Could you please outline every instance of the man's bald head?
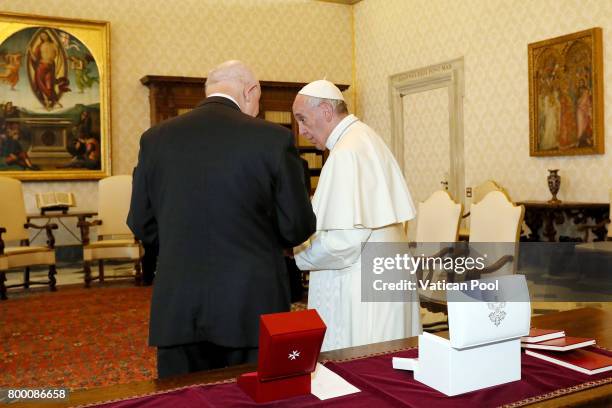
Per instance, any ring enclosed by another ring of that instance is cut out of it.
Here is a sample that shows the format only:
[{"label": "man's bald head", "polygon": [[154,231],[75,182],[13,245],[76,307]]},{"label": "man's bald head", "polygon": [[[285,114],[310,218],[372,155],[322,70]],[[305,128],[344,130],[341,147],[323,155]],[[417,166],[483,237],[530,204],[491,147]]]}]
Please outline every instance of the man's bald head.
[{"label": "man's bald head", "polygon": [[214,68],[209,72],[205,86],[206,96],[216,93],[221,93],[226,94],[234,98],[239,104],[241,111],[252,116],[257,116],[259,109],[259,100],[261,92],[259,83],[252,71],[242,62],[235,60],[231,60],[223,63]]}]

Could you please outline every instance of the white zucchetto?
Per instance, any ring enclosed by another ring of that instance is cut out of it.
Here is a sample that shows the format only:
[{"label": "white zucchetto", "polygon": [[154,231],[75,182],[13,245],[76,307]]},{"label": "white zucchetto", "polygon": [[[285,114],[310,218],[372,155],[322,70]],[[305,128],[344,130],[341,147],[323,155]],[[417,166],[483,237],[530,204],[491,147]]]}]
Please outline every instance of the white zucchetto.
[{"label": "white zucchetto", "polygon": [[318,80],[310,83],[304,86],[298,93],[299,94],[314,97],[325,99],[339,100],[344,101],[344,97],[338,87],[335,86],[332,82],[325,80]]}]

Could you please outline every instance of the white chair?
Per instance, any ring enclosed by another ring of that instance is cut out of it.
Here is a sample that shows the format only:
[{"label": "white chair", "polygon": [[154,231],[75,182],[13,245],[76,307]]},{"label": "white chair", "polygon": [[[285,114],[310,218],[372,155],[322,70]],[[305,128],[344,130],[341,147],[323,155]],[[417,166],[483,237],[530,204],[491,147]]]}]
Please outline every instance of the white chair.
[{"label": "white chair", "polygon": [[[446,191],[436,191],[425,201],[418,204],[416,235],[417,254],[426,253],[430,256],[441,257],[452,252],[452,248],[449,244],[457,241],[462,211],[462,205],[454,201]],[[442,297],[436,295],[440,293],[427,290],[419,290],[419,298],[421,306],[433,313],[446,313],[446,300]],[[440,271],[428,270],[427,277],[423,276],[423,270],[418,270],[416,279],[434,282],[447,275]],[[436,326],[446,325],[446,320],[438,322],[424,323],[423,328],[432,330]]]},{"label": "white chair", "polygon": [[424,243],[445,242],[455,242],[458,237],[459,224],[462,211],[462,205],[455,202],[446,191],[436,191],[424,202],[420,202],[418,206],[417,221],[416,242]]},{"label": "white chair", "polygon": [[505,243],[509,245],[485,245],[480,247],[488,252],[489,265],[482,270],[473,270],[466,273],[466,280],[479,279],[481,275],[501,271],[505,265],[511,264],[512,272],[516,271],[518,251],[518,246],[524,214],[524,206],[517,206],[512,203],[507,195],[501,191],[490,191],[479,203],[471,205],[471,218],[469,242],[474,247],[479,247],[477,243],[496,243],[500,244]]},{"label": "white chair", "polygon": [[[496,182],[492,180],[488,180],[474,187],[472,193],[472,205],[479,203],[487,194],[493,191],[500,191],[509,196],[506,190],[500,185]],[[460,227],[459,237],[466,238],[470,236],[470,231],[468,227]],[[470,216],[471,212],[467,212],[462,218],[466,219],[466,218]]]},{"label": "white chair", "polygon": [[508,195],[507,191],[500,185],[496,182],[492,180],[488,180],[474,187],[473,191],[473,195],[472,204],[476,204],[483,200],[486,195],[493,191],[498,191],[502,192],[507,195]]},{"label": "white chair", "polygon": [[[120,176],[113,176],[100,180],[98,192],[98,215],[96,220],[79,222],[83,239],[83,254],[85,277],[85,286],[89,287],[92,280],[99,280],[102,284],[105,278],[103,260],[125,260],[134,262],[135,274],[114,275],[114,278],[130,277],[135,279],[136,284],[141,284],[141,262],[144,252],[142,246],[134,237],[126,222],[129,210],[132,185],[132,176],[124,175]],[[98,241],[89,242],[89,227],[97,226]],[[92,277],[90,264],[98,260],[99,272],[98,276]]]},{"label": "white chair", "polygon": [[503,191],[491,191],[480,202],[472,205],[471,214],[470,242],[518,242],[520,235],[520,228],[524,213],[524,206],[515,206]]},{"label": "white chair", "polygon": [[[472,219],[471,232],[469,239],[469,254],[466,248],[457,248],[450,256],[466,257],[464,256],[476,257],[476,252],[487,253],[486,264],[484,268],[466,270],[463,274],[435,272],[429,271],[428,279],[435,278],[435,273],[447,275],[445,281],[452,282],[460,280],[465,281],[479,279],[481,275],[490,274],[500,275],[516,272],[520,228],[524,213],[524,207],[514,205],[502,191],[491,191],[479,203],[472,205],[471,215]],[[430,311],[446,313],[446,297],[444,291],[420,291],[421,304]],[[438,326],[445,322],[437,322],[427,325],[423,325],[424,328]],[[509,272],[507,268],[511,268]]]},{"label": "white chair", "polygon": [[[6,289],[14,287],[23,287],[27,289],[32,285],[49,285],[51,291],[56,291],[56,271],[54,246],[55,242],[52,230],[58,228],[56,224],[47,224],[42,227],[28,222],[26,212],[21,181],[6,177],[0,177],[0,227],[0,299],[6,300]],[[47,236],[47,246],[30,246],[28,228],[45,229]],[[30,281],[30,266],[45,265],[49,268],[48,281]],[[25,267],[23,283],[19,284],[5,285],[7,270]],[[19,242],[19,246],[7,246],[4,242]]]}]

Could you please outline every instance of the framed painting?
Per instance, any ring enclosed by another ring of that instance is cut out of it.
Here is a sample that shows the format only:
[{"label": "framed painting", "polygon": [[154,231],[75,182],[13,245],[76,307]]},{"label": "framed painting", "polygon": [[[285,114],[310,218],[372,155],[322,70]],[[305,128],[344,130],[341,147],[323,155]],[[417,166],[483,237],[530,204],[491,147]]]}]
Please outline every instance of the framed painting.
[{"label": "framed painting", "polygon": [[0,13],[0,175],[9,176],[24,180],[47,180],[98,179],[111,174],[110,77],[110,22],[81,20],[6,13]]},{"label": "framed painting", "polygon": [[588,30],[534,43],[528,45],[530,131],[530,156],[554,156],[600,154],[604,153],[603,57],[601,28],[593,28]]}]

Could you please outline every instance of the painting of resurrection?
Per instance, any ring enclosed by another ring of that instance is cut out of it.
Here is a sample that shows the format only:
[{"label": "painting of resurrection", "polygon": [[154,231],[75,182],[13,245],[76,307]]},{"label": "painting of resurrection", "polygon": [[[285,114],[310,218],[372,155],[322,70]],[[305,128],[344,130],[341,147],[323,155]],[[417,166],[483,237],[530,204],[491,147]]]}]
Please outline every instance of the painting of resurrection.
[{"label": "painting of resurrection", "polygon": [[108,23],[6,14],[0,14],[0,175],[8,175],[22,179],[96,179],[110,174],[110,129],[108,59]]}]

